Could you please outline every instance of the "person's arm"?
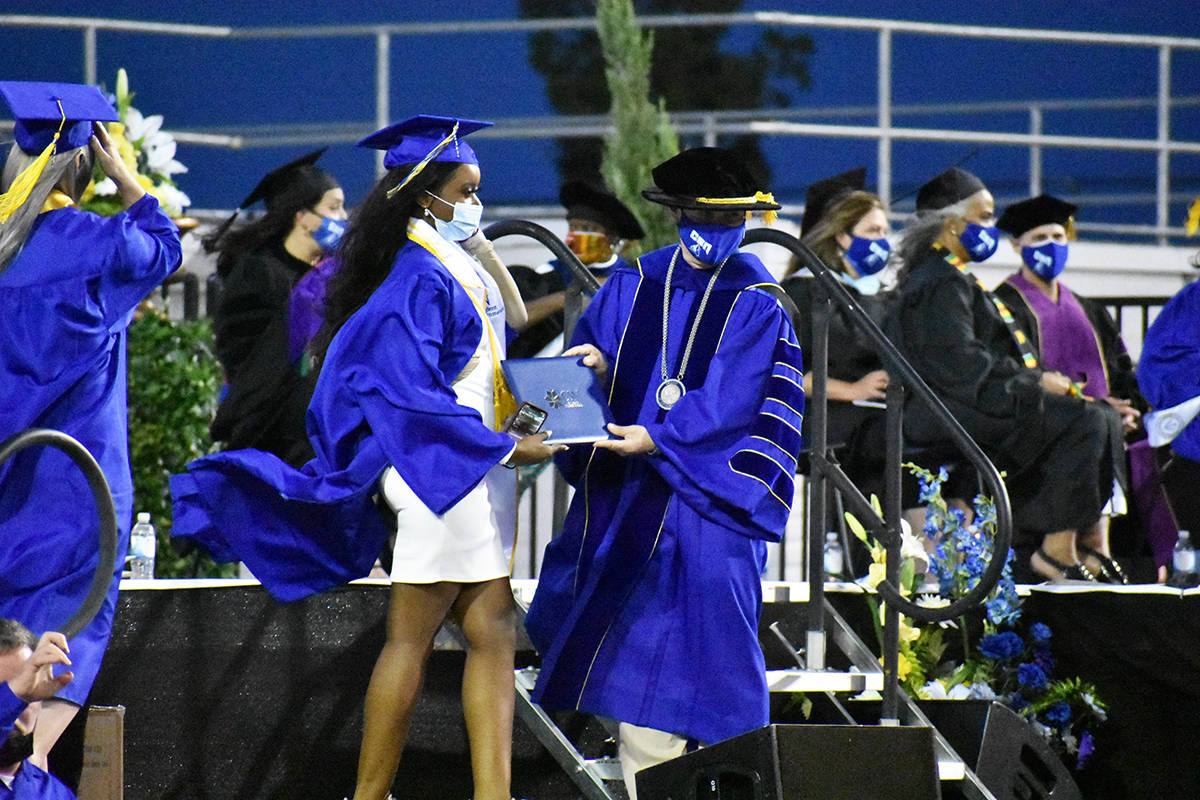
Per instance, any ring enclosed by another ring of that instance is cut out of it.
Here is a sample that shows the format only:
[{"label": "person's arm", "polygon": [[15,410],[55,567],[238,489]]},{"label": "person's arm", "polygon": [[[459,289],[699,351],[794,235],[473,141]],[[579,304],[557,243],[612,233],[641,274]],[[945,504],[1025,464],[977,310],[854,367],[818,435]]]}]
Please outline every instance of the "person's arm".
[{"label": "person's arm", "polygon": [[67,670],[55,676],[54,664],[69,666],[71,662],[68,656],[69,646],[66,638],[61,632],[45,632],[30,657],[22,664],[20,670],[6,683],[0,683],[0,741],[10,732],[17,718],[29,703],[50,698],[73,680],[74,674]]},{"label": "person's arm", "polygon": [[105,174],[114,181],[125,208],[131,207],[146,194],[145,189],[139,184],[135,175],[121,157],[118,147],[111,138],[104,124],[97,122],[93,124],[94,135],[91,140],[91,146],[97,162]]},{"label": "person's arm", "polygon": [[481,230],[477,230],[474,234],[460,244],[477,259],[498,284],[505,307],[506,322],[513,328],[519,331],[529,324],[525,305],[516,284],[508,270],[496,253],[494,247]]}]

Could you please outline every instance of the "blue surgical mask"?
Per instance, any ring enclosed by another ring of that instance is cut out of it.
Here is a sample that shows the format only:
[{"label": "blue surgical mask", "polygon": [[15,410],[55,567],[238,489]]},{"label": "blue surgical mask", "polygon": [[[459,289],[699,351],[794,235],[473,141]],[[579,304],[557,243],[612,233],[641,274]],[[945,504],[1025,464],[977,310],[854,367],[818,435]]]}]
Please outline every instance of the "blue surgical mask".
[{"label": "blue surgical mask", "polygon": [[1065,268],[1068,254],[1068,245],[1050,241],[1034,247],[1027,246],[1022,248],[1021,255],[1024,262],[1032,272],[1044,280],[1050,281],[1057,277]]},{"label": "blue surgical mask", "polygon": [[736,252],[745,234],[745,223],[735,227],[720,225],[697,225],[683,216],[678,224],[678,228],[682,244],[695,258],[703,263],[714,266],[720,265],[732,254]]},{"label": "blue surgical mask", "polygon": [[453,218],[449,221],[442,220],[430,212],[434,219],[434,225],[438,233],[448,241],[461,242],[470,237],[479,227],[482,216],[483,207],[480,203],[458,202],[452,204],[431,192],[426,192],[447,205],[453,205]]},{"label": "blue surgical mask", "polygon": [[969,254],[969,260],[976,262],[981,262],[986,260],[994,254],[998,246],[999,236],[997,228],[993,226],[985,226],[972,222],[968,222],[960,237],[960,241]]},{"label": "blue surgical mask", "polygon": [[854,236],[850,246],[845,252],[845,258],[860,276],[869,276],[879,272],[885,267],[889,259],[891,252],[890,244],[886,238],[870,239]]},{"label": "blue surgical mask", "polygon": [[338,246],[347,226],[347,220],[322,217],[322,223],[311,235],[325,253],[334,253]]}]

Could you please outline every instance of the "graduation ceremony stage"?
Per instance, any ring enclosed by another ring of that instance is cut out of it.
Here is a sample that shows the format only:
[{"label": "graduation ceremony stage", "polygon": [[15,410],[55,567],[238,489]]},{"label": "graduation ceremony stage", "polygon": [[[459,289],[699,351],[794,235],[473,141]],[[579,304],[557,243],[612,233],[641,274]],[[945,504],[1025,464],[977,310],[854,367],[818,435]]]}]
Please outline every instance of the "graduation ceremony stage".
[{"label": "graduation ceremony stage", "polygon": [[[125,706],[124,795],[127,799],[340,798],[352,791],[361,727],[363,694],[383,638],[388,592],[386,580],[363,580],[289,605],[278,604],[254,581],[161,581],[124,581],[109,650],[89,703]],[[1093,763],[1076,777],[1085,798],[1200,798],[1200,684],[1200,591],[1152,586],[1104,588],[1036,587],[1026,597],[1025,614],[1052,627],[1059,675],[1078,675],[1095,684],[1109,707],[1110,720],[1097,730]],[[396,797],[463,800],[472,794],[459,695],[463,655],[451,637],[439,634],[396,783]],[[566,800],[582,796],[571,780],[519,719],[514,723],[513,795],[534,800]],[[767,584],[761,632],[769,669],[790,666],[790,656],[767,629],[776,620],[788,632],[804,630],[803,604],[784,600],[802,595],[798,584]],[[858,590],[832,588],[826,596],[853,626],[869,625],[866,604]],[[580,715],[554,715],[563,729],[603,750],[606,734],[596,721]],[[75,725],[56,749],[56,767],[69,773],[81,747],[81,725]],[[519,645],[518,666],[537,663],[525,640]],[[519,582],[522,596],[531,589],[529,582]]]}]

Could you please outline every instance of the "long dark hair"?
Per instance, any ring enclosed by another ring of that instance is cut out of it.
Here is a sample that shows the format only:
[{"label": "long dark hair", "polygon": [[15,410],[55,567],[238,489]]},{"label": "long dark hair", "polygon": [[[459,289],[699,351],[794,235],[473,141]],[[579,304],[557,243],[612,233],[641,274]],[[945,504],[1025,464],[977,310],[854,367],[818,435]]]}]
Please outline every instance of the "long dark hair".
[{"label": "long dark hair", "polygon": [[388,197],[388,193],[408,176],[414,165],[401,165],[391,169],[374,187],[353,216],[340,244],[338,257],[341,263],[327,290],[324,313],[325,321],[313,343],[312,350],[318,363],[322,362],[332,338],[349,317],[361,307],[389,274],[397,253],[408,241],[407,228],[410,217],[423,217],[424,209],[416,202],[428,189],[438,195],[461,164],[443,161],[431,163],[399,191]]},{"label": "long dark hair", "polygon": [[[853,229],[863,217],[876,208],[883,210],[883,206],[877,195],[863,191],[854,191],[836,202],[822,217],[810,232],[806,232],[801,239],[830,269],[845,274],[846,268],[843,259],[844,252],[837,240],[838,234],[845,233],[853,237]],[[794,257],[787,274],[797,271],[799,266]]]},{"label": "long dark hair", "polygon": [[265,199],[266,213],[248,224],[232,227],[238,215],[237,211],[212,233],[203,239],[202,243],[207,252],[218,252],[217,271],[222,277],[226,276],[235,262],[244,255],[258,250],[270,244],[283,242],[294,226],[296,213],[316,206],[326,192],[340,186],[335,178],[325,170],[312,165],[305,165],[295,169],[284,187]]}]

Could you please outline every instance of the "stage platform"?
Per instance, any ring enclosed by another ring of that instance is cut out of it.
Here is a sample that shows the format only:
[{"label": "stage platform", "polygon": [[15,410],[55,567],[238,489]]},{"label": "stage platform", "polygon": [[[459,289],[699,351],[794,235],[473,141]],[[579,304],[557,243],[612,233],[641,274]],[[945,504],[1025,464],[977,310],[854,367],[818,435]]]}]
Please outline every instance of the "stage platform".
[{"label": "stage platform", "polygon": [[[129,800],[155,799],[340,798],[352,789],[361,727],[362,699],[374,659],[383,641],[388,592],[386,580],[363,580],[293,604],[278,604],[254,581],[163,581],[124,581],[109,651],[90,700],[93,705],[125,705],[125,797]],[[1094,763],[1077,778],[1088,800],[1200,797],[1200,686],[1200,591],[1153,586],[1097,587],[1022,587],[1028,617],[1052,626],[1058,675],[1078,675],[1095,684],[1110,707],[1111,720],[1097,732]],[[396,785],[398,798],[464,800],[472,795],[465,734],[458,697],[463,655],[452,636],[442,635],[431,662]],[[519,720],[514,727],[513,795],[540,800],[568,800],[581,794]],[[777,620],[795,641],[803,640],[805,583],[766,583],[762,642],[770,669],[793,666],[788,655],[766,627]],[[852,625],[868,631],[868,609],[857,585],[833,584],[826,595]],[[593,719],[565,714],[559,726],[602,750],[605,733]],[[75,730],[61,745],[60,765],[68,774],[80,738]],[[536,656],[522,636],[517,665],[536,663]],[[515,590],[525,598],[533,591],[533,582],[515,581]]]}]

